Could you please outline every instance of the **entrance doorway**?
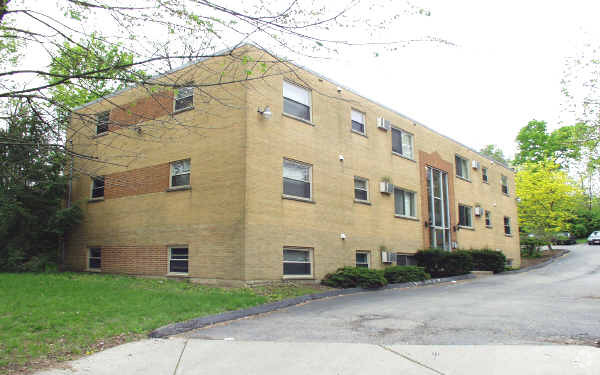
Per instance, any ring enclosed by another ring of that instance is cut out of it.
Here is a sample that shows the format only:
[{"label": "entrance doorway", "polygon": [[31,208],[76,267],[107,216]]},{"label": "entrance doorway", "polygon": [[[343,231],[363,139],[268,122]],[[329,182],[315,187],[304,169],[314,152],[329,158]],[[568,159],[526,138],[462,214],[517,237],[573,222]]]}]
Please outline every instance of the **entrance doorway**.
[{"label": "entrance doorway", "polygon": [[450,217],[448,199],[448,176],[447,172],[428,166],[427,169],[427,189],[429,208],[430,247],[449,251],[451,248],[450,223]]}]

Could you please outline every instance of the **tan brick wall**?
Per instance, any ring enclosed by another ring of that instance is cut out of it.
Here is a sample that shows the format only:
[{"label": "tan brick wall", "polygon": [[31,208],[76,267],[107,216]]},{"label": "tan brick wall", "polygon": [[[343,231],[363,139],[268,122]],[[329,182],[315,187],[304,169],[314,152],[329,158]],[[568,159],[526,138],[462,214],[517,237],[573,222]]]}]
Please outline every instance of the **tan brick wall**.
[{"label": "tan brick wall", "polygon": [[[519,266],[519,245],[513,172],[487,159],[454,141],[349,91],[337,92],[337,85],[299,70],[290,75],[282,69],[281,75],[239,84],[206,88],[207,95],[195,92],[195,109],[177,114],[166,114],[138,124],[141,133],[132,128],[120,128],[106,136],[95,137],[90,126],[75,117],[71,129],[78,152],[101,156],[108,164],[77,160],[73,197],[81,202],[86,214],[85,221],[70,236],[68,257],[70,265],[77,270],[85,267],[85,249],[91,245],[122,248],[123,244],[144,248],[165,247],[171,244],[187,244],[190,250],[190,277],[200,280],[278,280],[282,278],[282,252],[284,245],[314,248],[314,273],[316,280],[343,265],[354,265],[356,250],[370,251],[372,267],[382,268],[379,246],[383,245],[397,252],[412,253],[428,246],[425,224],[428,213],[422,173],[426,164],[448,171],[453,225],[458,221],[458,204],[480,205],[492,212],[493,228],[485,228],[484,219],[475,217],[473,230],[459,230],[451,234],[461,248],[489,248],[501,250]],[[285,157],[313,165],[313,203],[282,199],[282,164]],[[283,115],[282,76],[312,88],[312,124]],[[223,57],[183,69],[166,78],[170,82],[218,82],[224,66],[232,76],[243,71],[229,58]],[[416,192],[417,216],[414,220],[394,217],[394,196],[380,194],[378,186],[383,176],[390,176],[397,187]],[[151,188],[127,188],[107,194],[106,201],[89,203],[90,181],[88,174],[134,178]],[[394,125],[414,135],[414,161],[391,153],[391,134],[376,128],[376,117],[389,118]],[[191,191],[166,192],[156,181],[164,181],[169,161],[191,158]],[[481,182],[481,170],[471,170],[471,181],[464,181],[454,176],[454,157],[457,153],[471,160],[478,160],[489,169],[489,185]],[[354,175],[369,179],[370,206],[354,202]],[[120,106],[143,102],[148,92],[136,88],[111,99]],[[351,132],[350,113],[352,107],[366,114],[366,137]],[[514,236],[503,235],[502,216],[511,216]],[[510,196],[500,192],[500,174],[509,176]],[[82,110],[92,114],[108,108],[106,103],[98,103]],[[265,120],[256,110],[269,104],[273,117]],[[340,240],[340,233],[346,233],[346,240]]]},{"label": "tan brick wall", "polygon": [[105,176],[105,192],[104,199],[118,198],[127,196],[145,194],[166,191],[170,185],[170,163],[164,163],[162,164],[120,172],[110,174]]}]

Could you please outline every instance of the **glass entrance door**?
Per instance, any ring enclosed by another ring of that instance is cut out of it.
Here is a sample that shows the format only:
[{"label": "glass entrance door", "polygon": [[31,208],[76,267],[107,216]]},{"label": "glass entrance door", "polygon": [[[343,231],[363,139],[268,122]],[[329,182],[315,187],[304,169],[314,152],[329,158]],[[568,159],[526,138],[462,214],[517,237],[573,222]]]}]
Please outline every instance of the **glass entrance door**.
[{"label": "glass entrance door", "polygon": [[447,250],[451,250],[450,223],[450,218],[448,200],[448,183],[447,172],[442,171],[431,167],[427,167],[427,188],[429,208],[430,226],[430,247]]}]

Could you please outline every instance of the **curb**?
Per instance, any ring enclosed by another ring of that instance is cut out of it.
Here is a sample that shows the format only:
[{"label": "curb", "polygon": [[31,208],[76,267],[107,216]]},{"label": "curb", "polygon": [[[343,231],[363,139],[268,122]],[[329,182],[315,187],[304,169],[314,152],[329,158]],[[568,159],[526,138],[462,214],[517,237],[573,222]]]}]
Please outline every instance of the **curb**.
[{"label": "curb", "polygon": [[506,271],[499,274],[498,275],[516,274],[530,271],[536,269],[544,267],[552,263],[559,258],[562,257],[567,254],[570,253],[570,250],[561,249],[561,253],[541,263],[528,267],[516,270],[510,271]]},{"label": "curb", "polygon": [[330,297],[334,297],[346,295],[384,290],[408,288],[449,282],[470,279],[474,279],[476,275],[468,274],[453,277],[439,278],[416,282],[410,282],[393,284],[389,284],[383,288],[375,289],[351,288],[331,291],[307,295],[284,300],[243,309],[227,312],[201,317],[160,327],[150,332],[148,336],[151,338],[163,338],[219,323],[274,311],[311,301]]}]

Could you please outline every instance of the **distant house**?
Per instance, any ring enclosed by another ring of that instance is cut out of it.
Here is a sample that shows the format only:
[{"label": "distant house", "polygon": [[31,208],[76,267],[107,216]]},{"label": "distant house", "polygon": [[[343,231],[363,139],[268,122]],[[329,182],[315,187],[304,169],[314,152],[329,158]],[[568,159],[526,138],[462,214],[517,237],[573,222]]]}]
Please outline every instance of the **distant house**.
[{"label": "distant house", "polygon": [[[267,52],[246,44],[229,55],[211,58],[177,69],[157,80],[182,84],[180,90],[132,88],[80,108],[72,120],[70,132],[75,152],[99,159],[75,159],[72,198],[84,203],[85,221],[68,236],[66,264],[74,270],[189,278],[203,283],[240,284],[287,279],[317,280],[345,264],[379,269],[391,264],[410,264],[415,251],[426,248],[487,248],[502,250],[515,267],[520,264],[519,239],[513,170],[391,109],[378,104],[311,71],[288,64],[276,64]],[[236,58],[243,55],[266,60],[264,78],[246,81],[244,59]],[[241,81],[223,86],[217,84],[225,74],[230,81],[239,75]]]}]

